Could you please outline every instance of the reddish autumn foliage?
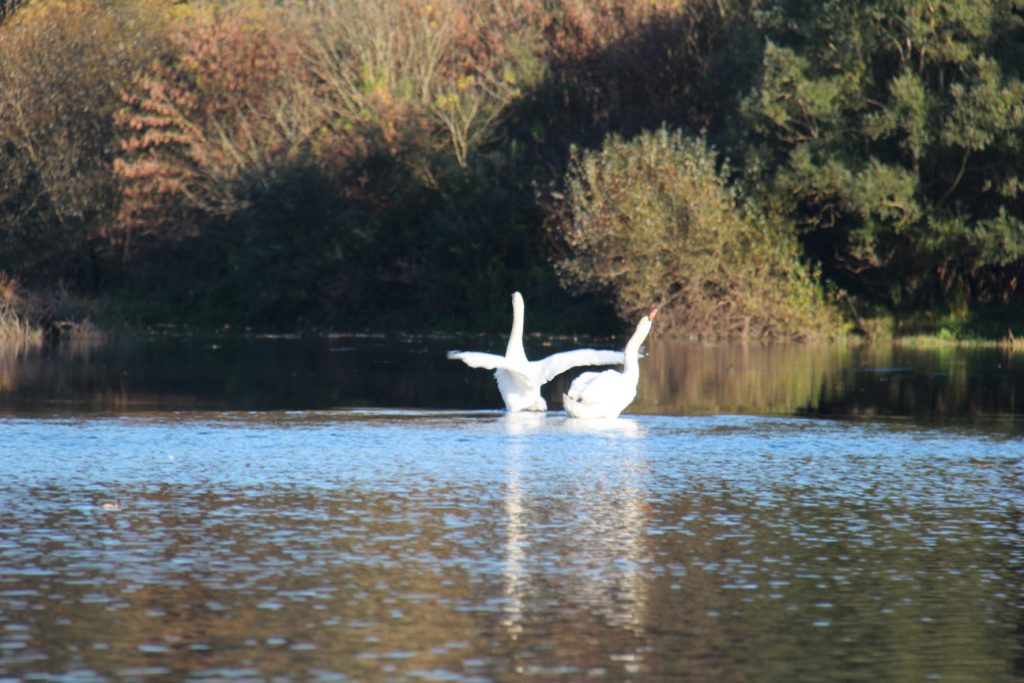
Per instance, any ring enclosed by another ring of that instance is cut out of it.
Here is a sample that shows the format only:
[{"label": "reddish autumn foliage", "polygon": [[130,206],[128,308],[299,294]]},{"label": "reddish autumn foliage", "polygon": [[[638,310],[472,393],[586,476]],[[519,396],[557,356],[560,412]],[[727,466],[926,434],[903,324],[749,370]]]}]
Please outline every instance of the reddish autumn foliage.
[{"label": "reddish autumn foliage", "polygon": [[303,104],[302,95],[311,82],[302,65],[302,25],[281,12],[269,9],[254,13],[238,7],[214,13],[190,13],[176,23],[170,34],[170,53],[134,81],[115,120],[124,133],[121,145],[123,153],[113,167],[122,181],[122,201],[119,222],[124,229],[155,230],[183,212],[196,211],[210,215],[229,215],[247,205],[244,193],[239,191],[238,182],[258,168],[265,168],[304,145],[319,123]]},{"label": "reddish autumn foliage", "polygon": [[[147,284],[184,310],[216,288],[216,317],[229,313],[241,320],[284,321],[307,315],[335,316],[389,302],[450,318],[505,297],[514,280],[541,275],[540,291],[558,291],[546,265],[537,189],[561,177],[570,144],[593,144],[610,130],[707,120],[690,97],[707,80],[698,38],[685,32],[713,15],[719,0],[412,0],[226,0],[118,0],[86,0],[89,7],[105,7],[115,28],[134,12],[154,40],[131,41],[145,50],[111,70],[102,88],[36,88],[80,99],[76,106],[59,108],[70,122],[99,122],[89,148],[90,191],[63,191],[87,177],[54,167],[51,195],[62,209],[87,196],[106,211],[62,217],[68,226],[88,228],[90,240],[64,246],[113,283]],[[19,182],[0,185],[11,206],[30,206],[31,148],[20,141],[3,169],[20,169]],[[16,60],[16,80],[33,74],[34,65],[73,59],[77,51],[57,45],[38,59]],[[97,12],[82,13],[71,0],[32,0],[72,24]],[[33,134],[68,128],[42,125]],[[0,25],[0,35],[17,23],[9,20]],[[41,136],[34,145],[61,143]]]}]

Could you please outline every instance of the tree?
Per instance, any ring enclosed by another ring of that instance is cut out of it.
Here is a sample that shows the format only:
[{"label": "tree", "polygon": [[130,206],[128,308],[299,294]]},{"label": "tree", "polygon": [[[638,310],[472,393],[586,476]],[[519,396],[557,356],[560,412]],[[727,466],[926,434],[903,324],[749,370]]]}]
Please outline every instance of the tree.
[{"label": "tree", "polygon": [[[105,232],[112,220],[117,186],[109,169],[114,154],[112,114],[118,105],[119,93],[153,41],[137,16],[102,2],[55,0],[28,4],[0,25],[0,268],[35,285],[67,278],[94,288],[101,276]],[[126,41],[125,34],[136,37]]]},{"label": "tree", "polygon": [[1024,26],[1016,0],[872,0],[852,3],[841,0],[780,0],[763,9],[764,50],[760,81],[743,103],[747,168],[758,176],[766,196],[780,198],[779,207],[801,221],[804,241],[832,277],[855,292],[894,307],[926,306],[949,297],[978,302],[1006,299],[1018,291],[1024,271],[1024,172],[1019,161],[1024,145],[1024,52],[1020,49]]},{"label": "tree", "polygon": [[167,53],[145,72],[138,73],[115,119],[122,133],[121,152],[113,167],[121,181],[122,197],[118,222],[124,255],[128,255],[134,232],[161,239],[174,238],[173,231],[201,221],[203,216],[230,217],[249,206],[250,185],[272,184],[275,170],[306,154],[322,119],[309,94],[311,76],[302,66],[303,33],[301,25],[274,8],[238,5],[219,10],[207,8],[185,10],[169,27]]},{"label": "tree", "polygon": [[568,174],[564,193],[555,194],[548,225],[559,249],[554,263],[565,285],[609,293],[622,319],[630,320],[652,305],[660,306],[659,325],[667,332],[693,337],[781,339],[824,337],[840,331],[839,318],[824,302],[814,277],[799,261],[798,245],[785,223],[770,220],[727,182],[728,168],[717,169],[718,157],[703,138],[687,138],[663,128],[628,141],[611,135],[600,151],[577,154]]}]

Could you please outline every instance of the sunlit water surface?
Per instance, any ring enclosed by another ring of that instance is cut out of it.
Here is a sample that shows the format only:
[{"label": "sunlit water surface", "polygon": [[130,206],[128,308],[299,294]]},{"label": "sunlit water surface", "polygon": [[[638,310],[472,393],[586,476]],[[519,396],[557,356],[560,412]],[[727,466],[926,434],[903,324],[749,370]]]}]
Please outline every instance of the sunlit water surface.
[{"label": "sunlit water surface", "polygon": [[[1024,679],[1024,451],[1020,418],[1024,387],[1013,356],[842,349],[650,348],[634,413],[614,421],[571,421],[562,413],[503,415],[491,377],[444,360],[444,342],[189,341],[11,359],[0,365],[0,680],[393,680],[1002,681]],[[547,395],[557,408],[558,384]]]}]

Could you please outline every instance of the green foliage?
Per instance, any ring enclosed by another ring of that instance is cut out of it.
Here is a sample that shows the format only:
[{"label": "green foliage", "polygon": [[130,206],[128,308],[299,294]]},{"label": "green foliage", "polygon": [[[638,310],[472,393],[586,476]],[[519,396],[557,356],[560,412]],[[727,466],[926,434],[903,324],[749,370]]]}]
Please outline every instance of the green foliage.
[{"label": "green foliage", "polygon": [[813,338],[839,332],[839,318],[824,302],[814,277],[800,262],[796,241],[783,223],[773,222],[727,183],[728,169],[717,170],[717,157],[703,138],[689,139],[663,128],[628,141],[612,135],[599,152],[577,154],[567,178],[565,194],[555,196],[550,230],[564,248],[555,266],[567,286],[608,291],[622,317],[629,319],[657,303],[660,329],[695,337]]},{"label": "green foliage", "polygon": [[1022,179],[1019,159],[1024,143],[1024,87],[1019,39],[1024,24],[1013,0],[953,0],[937,3],[920,0],[874,0],[863,3],[782,0],[768,5],[760,16],[765,48],[760,82],[743,103],[742,115],[750,133],[744,142],[749,162],[761,171],[765,193],[789,199],[784,208],[805,225],[805,241],[833,277],[852,290],[895,307],[929,306],[962,288],[972,303],[1005,300],[1015,294],[1024,263],[1024,210],[1019,195]]},{"label": "green foliage", "polygon": [[[837,0],[495,0],[415,0],[297,3],[240,0],[156,3],[145,0],[37,0],[5,3],[0,28],[0,267],[31,288],[59,282],[69,290],[109,296],[137,319],[260,326],[464,326],[485,310],[505,308],[509,290],[523,289],[551,329],[591,331],[610,300],[626,318],[661,300],[682,334],[788,337],[836,327],[804,262],[820,263],[825,277],[870,320],[933,320],[920,311],[962,322],[1019,307],[1024,276],[1024,82],[1024,28],[1017,0],[870,0],[851,4]],[[661,127],[703,134],[739,166],[721,169],[703,142],[639,133]],[[571,187],[561,202],[546,208],[536,188],[562,182],[571,163]],[[601,229],[585,238],[568,228],[586,223]],[[584,192],[590,186],[611,192],[621,204]],[[602,258],[604,239],[621,260]]]}]

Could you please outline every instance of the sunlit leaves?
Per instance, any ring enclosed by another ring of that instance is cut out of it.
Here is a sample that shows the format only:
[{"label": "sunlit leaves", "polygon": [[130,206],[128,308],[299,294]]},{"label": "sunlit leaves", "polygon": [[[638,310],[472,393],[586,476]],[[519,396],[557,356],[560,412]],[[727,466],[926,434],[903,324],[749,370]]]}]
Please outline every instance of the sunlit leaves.
[{"label": "sunlit leaves", "polygon": [[975,59],[964,65],[964,69],[971,77],[970,81],[953,83],[950,87],[951,107],[940,135],[941,142],[946,145],[976,151],[984,150],[1007,134],[1015,134],[1024,124],[1024,83],[1014,78],[1005,78],[997,61],[985,55],[980,55]]},{"label": "sunlit leaves", "polygon": [[566,181],[566,191],[555,198],[549,228],[563,248],[555,266],[567,286],[609,292],[622,316],[628,319],[653,304],[659,304],[664,328],[679,334],[708,338],[739,336],[782,338],[825,336],[840,329],[837,321],[823,302],[812,274],[800,264],[794,236],[742,197],[727,183],[728,169],[719,170],[717,155],[702,138],[690,139],[663,129],[627,141],[612,135],[599,152],[577,154]]},{"label": "sunlit leaves", "polygon": [[216,12],[200,9],[179,16],[169,25],[169,51],[147,71],[136,76],[116,119],[124,135],[114,170],[123,182],[120,227],[154,232],[191,211],[211,215],[230,215],[248,206],[246,183],[254,177],[264,175],[299,152],[319,124],[304,97],[312,82],[302,69],[303,26],[271,8],[235,8]]}]

